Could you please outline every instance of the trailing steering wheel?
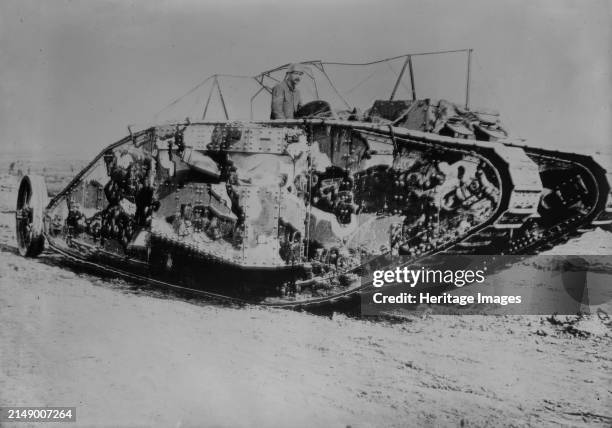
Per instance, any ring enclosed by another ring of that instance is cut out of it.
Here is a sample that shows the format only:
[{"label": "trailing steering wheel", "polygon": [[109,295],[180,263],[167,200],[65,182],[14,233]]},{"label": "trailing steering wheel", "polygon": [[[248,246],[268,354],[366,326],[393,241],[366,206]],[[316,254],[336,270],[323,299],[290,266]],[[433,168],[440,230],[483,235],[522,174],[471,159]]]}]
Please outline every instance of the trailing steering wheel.
[{"label": "trailing steering wheel", "polygon": [[39,176],[31,175],[23,177],[20,183],[18,193],[16,211],[16,237],[20,254],[27,257],[37,257],[44,249],[44,244],[45,240],[43,230],[43,212],[47,205],[48,201],[48,197],[46,185],[43,177]]}]

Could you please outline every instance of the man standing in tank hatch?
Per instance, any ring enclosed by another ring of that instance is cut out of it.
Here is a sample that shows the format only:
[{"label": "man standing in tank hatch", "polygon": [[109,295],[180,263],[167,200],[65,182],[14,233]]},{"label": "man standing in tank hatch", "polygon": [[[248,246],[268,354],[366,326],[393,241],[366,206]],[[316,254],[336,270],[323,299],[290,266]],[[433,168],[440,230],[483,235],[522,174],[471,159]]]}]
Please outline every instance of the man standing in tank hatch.
[{"label": "man standing in tank hatch", "polygon": [[270,119],[293,119],[296,111],[302,106],[300,93],[297,87],[304,72],[304,67],[300,64],[290,64],[284,80],[276,85],[272,90],[271,114]]}]

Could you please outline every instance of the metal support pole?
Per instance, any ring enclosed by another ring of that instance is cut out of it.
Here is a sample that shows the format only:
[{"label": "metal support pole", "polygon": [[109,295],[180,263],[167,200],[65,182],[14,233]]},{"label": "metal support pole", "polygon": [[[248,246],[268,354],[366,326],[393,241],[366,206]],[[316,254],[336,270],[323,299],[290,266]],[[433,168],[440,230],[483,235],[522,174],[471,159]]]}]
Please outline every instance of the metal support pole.
[{"label": "metal support pole", "polygon": [[250,103],[250,120],[253,120],[254,113],[253,110],[253,103],[255,99],[265,88],[263,85],[251,98]]},{"label": "metal support pole", "polygon": [[264,78],[262,77],[257,77],[253,79],[260,85],[262,89],[265,89],[268,93],[272,94],[272,90],[263,83]]},{"label": "metal support pole", "polygon": [[471,58],[472,50],[474,49],[468,49],[467,60],[467,72],[466,93],[466,99],[465,106],[466,110],[469,110],[469,99],[470,91],[471,69]]},{"label": "metal support pole", "polygon": [[220,85],[217,78],[215,78],[215,80],[217,87],[219,95],[224,112],[226,120],[229,120],[229,116],[227,110]]},{"label": "metal support pole", "polygon": [[313,77],[315,76],[311,76],[311,80],[312,79],[315,91],[317,101],[319,99],[320,99],[318,91],[317,83],[315,78]]},{"label": "metal support pole", "polygon": [[216,82],[216,75],[215,75],[205,106],[202,117],[203,122],[204,121],[206,117],[208,108],[212,95],[213,92],[215,88]]},{"label": "metal support pole", "polygon": [[339,98],[342,100],[346,107],[347,107],[350,111],[351,107],[349,104],[342,96],[334,85],[327,73],[325,71],[322,65],[321,67],[322,73],[326,78],[331,87]]},{"label": "metal support pole", "polygon": [[410,77],[412,94],[412,100],[416,100],[415,82],[412,61],[412,57],[408,55],[408,61]]},{"label": "metal support pole", "polygon": [[397,79],[394,86],[393,90],[389,99],[391,102],[394,98],[397,90],[400,84],[406,69],[406,68],[411,60],[411,56],[407,56]]}]

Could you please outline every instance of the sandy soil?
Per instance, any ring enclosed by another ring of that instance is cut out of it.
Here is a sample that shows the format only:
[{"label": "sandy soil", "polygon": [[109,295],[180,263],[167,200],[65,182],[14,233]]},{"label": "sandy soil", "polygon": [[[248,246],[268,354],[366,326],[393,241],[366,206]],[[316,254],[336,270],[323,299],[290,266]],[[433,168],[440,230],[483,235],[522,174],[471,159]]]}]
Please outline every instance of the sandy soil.
[{"label": "sandy soil", "polygon": [[335,314],[332,318],[281,310],[224,307],[147,288],[117,279],[88,274],[48,253],[37,259],[25,259],[17,255],[13,233],[11,182],[4,179],[0,194],[0,250],[0,405],[45,406],[77,406],[77,426],[254,427],[505,426],[612,426],[612,325],[603,312],[585,317],[548,318],[537,316],[447,316],[419,313],[400,322],[361,320]]}]

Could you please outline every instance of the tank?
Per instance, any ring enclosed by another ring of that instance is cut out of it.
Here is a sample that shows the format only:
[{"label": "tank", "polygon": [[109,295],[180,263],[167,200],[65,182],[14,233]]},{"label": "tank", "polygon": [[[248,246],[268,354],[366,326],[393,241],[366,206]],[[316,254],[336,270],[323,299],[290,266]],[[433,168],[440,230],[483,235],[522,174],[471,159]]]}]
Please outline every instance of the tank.
[{"label": "tank", "polygon": [[[411,72],[412,99],[395,99],[396,91],[415,54],[398,57],[405,62],[389,98],[376,100],[363,114],[358,109],[334,110],[326,100],[316,100],[301,107],[295,119],[230,121],[217,74],[211,92],[218,89],[226,120],[206,121],[209,98],[201,121],[179,121],[148,126],[107,147],[60,192],[48,200],[43,178],[26,175],[19,186],[16,216],[17,238],[22,256],[38,256],[45,247],[84,264],[156,285],[191,290],[222,301],[295,308],[337,303],[367,293],[372,284],[362,280],[363,266],[391,255],[415,263],[435,254],[535,254],[596,226],[609,227],[612,222],[611,168],[590,156],[535,148],[510,139],[496,111],[469,107],[469,49],[466,104],[430,99],[417,99]],[[256,83],[269,91],[264,79],[283,71],[289,64],[256,75]],[[325,62],[304,62],[325,74]]]}]

